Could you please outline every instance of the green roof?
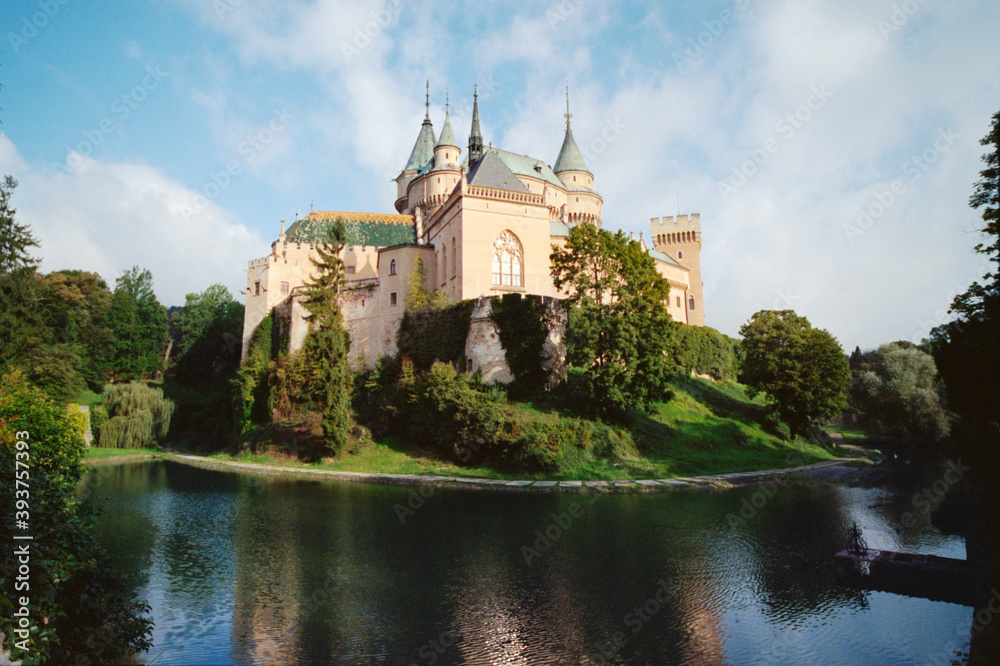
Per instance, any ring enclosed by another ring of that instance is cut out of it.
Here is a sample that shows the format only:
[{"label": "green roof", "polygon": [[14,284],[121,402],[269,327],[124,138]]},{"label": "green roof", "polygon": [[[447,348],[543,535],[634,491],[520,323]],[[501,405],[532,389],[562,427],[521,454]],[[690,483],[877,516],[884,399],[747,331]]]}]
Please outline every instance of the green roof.
[{"label": "green roof", "polygon": [[440,136],[435,147],[444,146],[450,146],[459,147],[453,131],[447,113]]},{"label": "green roof", "polygon": [[434,131],[429,116],[425,116],[417,139],[411,152],[411,154],[403,171],[418,170],[427,165],[433,157],[433,150],[435,143]]},{"label": "green roof", "polygon": [[554,172],[557,173],[576,170],[590,173],[582,155],[573,137],[571,129],[567,126],[566,132],[562,146],[554,167]]},{"label": "green roof", "polygon": [[648,254],[655,259],[659,260],[682,269],[685,270],[689,270],[672,258],[664,253],[654,249],[649,249]]},{"label": "green roof", "polygon": [[375,213],[357,212],[313,211],[303,219],[295,221],[289,228],[285,236],[289,242],[318,244],[326,241],[329,229],[338,218],[344,220],[348,245],[355,245],[383,247],[416,242],[416,236],[413,216]]},{"label": "green roof", "polygon": [[559,220],[550,220],[550,237],[569,237],[570,226]]}]

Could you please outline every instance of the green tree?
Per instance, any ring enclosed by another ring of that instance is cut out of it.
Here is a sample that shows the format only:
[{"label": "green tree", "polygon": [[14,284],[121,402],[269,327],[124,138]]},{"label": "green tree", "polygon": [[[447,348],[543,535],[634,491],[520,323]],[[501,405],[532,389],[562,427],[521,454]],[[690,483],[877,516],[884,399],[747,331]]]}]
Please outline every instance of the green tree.
[{"label": "green tree", "polygon": [[111,366],[112,371],[121,379],[134,379],[153,374],[160,368],[167,338],[166,310],[158,301],[153,290],[152,274],[148,271],[135,266],[117,279],[109,310],[108,322],[114,338],[114,345]]},{"label": "green tree", "polygon": [[993,424],[993,433],[1000,418],[1000,354],[1000,230],[997,225],[1000,218],[1000,111],[993,116],[990,131],[980,142],[990,150],[983,157],[985,167],[970,199],[970,206],[982,210],[984,240],[976,246],[976,251],[987,256],[989,261],[999,266],[982,277],[984,281],[973,283],[966,292],[955,298],[950,309],[957,319],[931,331],[931,345],[938,368],[947,387],[950,406],[969,424]]},{"label": "green tree", "polygon": [[31,256],[28,251],[30,247],[39,247],[38,241],[32,233],[29,226],[18,223],[15,218],[16,209],[10,208],[10,199],[18,183],[12,176],[6,175],[0,187],[0,272],[7,273],[23,268],[37,268],[39,260]]},{"label": "green tree", "polygon": [[[149,650],[152,622],[146,615],[148,607],[133,600],[122,578],[109,568],[107,558],[92,536],[94,513],[79,501],[77,490],[83,473],[81,462],[84,449],[82,425],[35,387],[30,386],[17,370],[0,376],[0,511],[4,516],[4,532],[8,531],[17,509],[15,501],[17,459],[30,465],[30,532],[35,538],[30,543],[31,591],[14,592],[14,574],[18,565],[14,547],[4,548],[0,560],[1,603],[7,607],[0,617],[1,649],[15,659],[26,657],[33,663],[118,663],[129,654]],[[22,594],[31,597],[30,616],[33,622],[26,654],[15,646],[20,640],[11,608]]]},{"label": "green tree", "polygon": [[11,197],[18,182],[8,175],[0,185],[0,368],[24,364],[26,360],[47,338],[48,334],[36,303],[37,271],[38,260],[30,256],[28,249],[39,246],[29,227],[17,222],[15,218],[16,210],[11,207]]},{"label": "green tree", "polygon": [[670,335],[674,324],[665,308],[670,284],[657,272],[654,260],[635,241],[629,241],[622,231],[613,234],[589,224],[581,224],[571,228],[565,247],[552,246],[551,271],[555,287],[569,292],[570,324],[567,336],[571,348],[570,361],[585,368],[586,389],[605,413],[633,408],[645,409],[665,394],[667,382],[676,371],[674,343]]},{"label": "green tree", "polygon": [[180,337],[175,348],[176,367],[178,378],[187,382],[202,382],[230,377],[239,364],[241,348],[241,336],[244,306],[234,300],[228,289],[220,284],[213,284],[199,294],[188,294],[175,325]]},{"label": "green tree", "polygon": [[113,346],[112,333],[107,324],[112,295],[105,281],[96,273],[77,270],[60,270],[42,276],[38,283],[38,298],[46,325],[51,332],[50,344],[55,345],[66,345],[80,357],[79,374],[94,389],[100,391],[107,379]]},{"label": "green tree", "polygon": [[313,260],[316,275],[307,282],[303,305],[308,310],[311,327],[304,344],[307,361],[316,375],[315,400],[322,412],[321,424],[326,445],[333,454],[339,454],[347,445],[351,389],[353,384],[352,374],[348,364],[349,337],[343,325],[343,317],[339,300],[341,291],[346,281],[346,273],[340,254],[346,240],[346,234],[342,220],[337,220],[329,229],[326,244],[316,246],[318,258]]},{"label": "green tree", "polygon": [[851,401],[862,412],[862,423],[869,435],[875,438],[903,442],[933,442],[941,440],[949,434],[950,426],[948,415],[942,404],[940,383],[933,357],[911,344],[892,343],[881,347],[871,356],[866,368],[858,371],[851,380]]},{"label": "green tree", "polygon": [[850,376],[848,361],[836,339],[825,330],[812,328],[807,319],[790,310],[776,311],[763,310],[754,314],[750,321],[741,327],[743,360],[739,380],[747,386],[751,399],[763,391],[773,411],[788,425],[792,439],[819,418],[833,416],[847,407],[845,394]]},{"label": "green tree", "polygon": [[445,293],[435,291],[427,286],[427,272],[423,258],[418,258],[408,278],[408,288],[406,301],[407,311],[423,311],[437,309],[443,306],[446,301]]}]

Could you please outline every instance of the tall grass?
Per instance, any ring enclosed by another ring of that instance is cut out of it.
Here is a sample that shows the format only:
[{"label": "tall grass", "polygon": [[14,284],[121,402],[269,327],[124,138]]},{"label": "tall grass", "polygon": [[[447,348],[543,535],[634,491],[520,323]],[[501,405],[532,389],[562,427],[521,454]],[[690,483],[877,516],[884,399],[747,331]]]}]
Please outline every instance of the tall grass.
[{"label": "tall grass", "polygon": [[170,421],[174,406],[172,402],[163,398],[163,389],[150,387],[140,382],[134,382],[126,384],[111,384],[106,387],[103,396],[103,404],[109,418],[100,426],[98,442],[101,447],[114,448],[142,448],[154,446],[165,438],[169,430]]}]

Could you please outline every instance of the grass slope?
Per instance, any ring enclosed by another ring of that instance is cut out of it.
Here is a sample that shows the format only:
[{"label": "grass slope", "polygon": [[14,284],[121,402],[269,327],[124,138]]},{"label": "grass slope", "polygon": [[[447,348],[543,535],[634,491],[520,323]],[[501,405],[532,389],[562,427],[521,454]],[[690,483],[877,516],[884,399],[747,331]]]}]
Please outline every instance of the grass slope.
[{"label": "grass slope", "polygon": [[799,438],[789,442],[786,431],[767,417],[762,401],[749,401],[739,384],[682,377],[672,382],[672,399],[656,404],[652,414],[631,413],[627,424],[613,424],[591,421],[571,392],[541,395],[528,401],[511,403],[525,418],[542,420],[585,419],[593,423],[591,441],[560,456],[559,470],[551,474],[509,474],[487,467],[462,467],[421,450],[401,438],[387,437],[375,442],[356,443],[348,455],[312,464],[301,463],[295,456],[281,453],[287,442],[306,437],[319,428],[307,422],[276,427],[266,437],[271,446],[257,446],[254,451],[214,453],[215,458],[238,461],[348,471],[396,474],[425,474],[469,477],[604,480],[638,478],[664,478],[790,467],[831,459],[835,456],[826,449]]}]

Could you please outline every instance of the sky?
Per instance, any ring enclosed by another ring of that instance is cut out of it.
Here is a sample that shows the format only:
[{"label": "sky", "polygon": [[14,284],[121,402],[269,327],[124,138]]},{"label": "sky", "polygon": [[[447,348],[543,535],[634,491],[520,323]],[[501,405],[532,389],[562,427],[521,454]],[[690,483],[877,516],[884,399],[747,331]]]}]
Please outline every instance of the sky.
[{"label": "sky", "polygon": [[99,272],[113,288],[115,278],[134,264],[151,270],[158,299],[169,307],[217,282],[241,298],[247,261],[267,254],[281,227],[311,210],[394,212],[395,179],[409,156],[425,111],[425,81],[430,81],[430,116],[440,132],[447,102],[459,144],[467,145],[473,89],[477,86],[484,139],[499,147],[554,162],[563,139],[568,84],[574,134],[604,199],[604,227],[650,237],[650,218],[700,212],[706,323],[732,336],[761,309],[792,309],[835,335],[847,351],[897,340],[918,341],[947,319],[950,300],[989,270],[975,247],[982,216],[967,205],[987,150],[979,143],[1000,105],[1000,4],[992,0],[765,0],[646,2],[604,0],[433,2],[418,0],[158,0],[4,0],[0,5],[0,171],[20,181],[12,203],[41,242],[42,270],[79,269]]}]

